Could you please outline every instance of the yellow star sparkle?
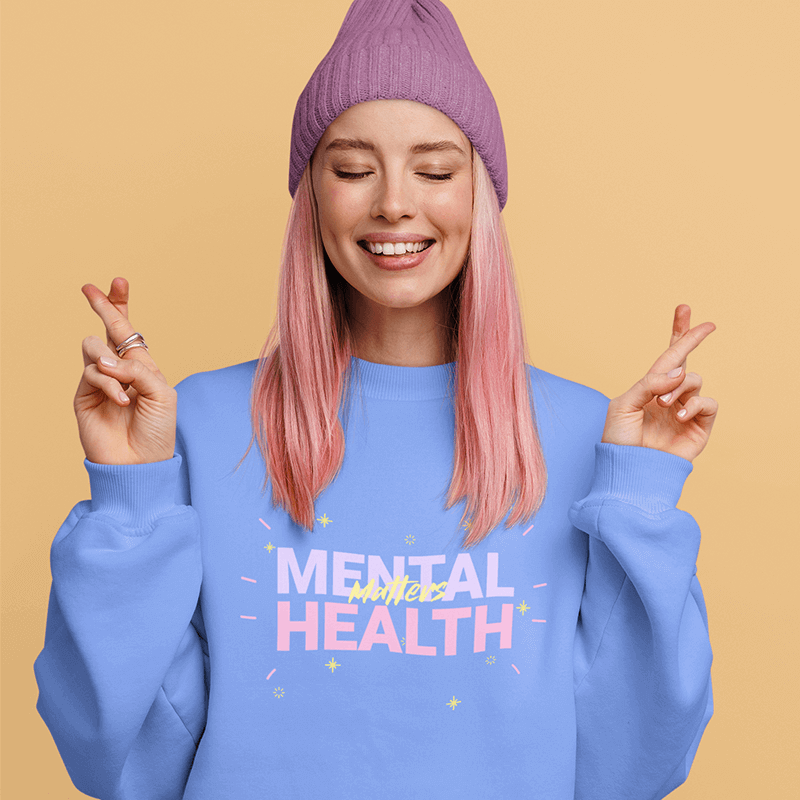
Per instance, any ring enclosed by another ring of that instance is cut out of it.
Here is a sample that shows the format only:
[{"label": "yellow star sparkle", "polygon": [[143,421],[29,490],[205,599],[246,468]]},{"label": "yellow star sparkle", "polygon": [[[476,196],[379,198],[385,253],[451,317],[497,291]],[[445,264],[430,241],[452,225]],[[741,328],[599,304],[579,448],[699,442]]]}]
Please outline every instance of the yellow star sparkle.
[{"label": "yellow star sparkle", "polygon": [[461,702],[461,701],[456,699],[454,695],[453,698],[449,701],[446,704],[450,706],[452,710],[455,710],[457,704]]},{"label": "yellow star sparkle", "polygon": [[489,664],[494,664],[496,660],[496,656],[488,656],[486,659],[486,663]]},{"label": "yellow star sparkle", "polygon": [[280,698],[284,696],[284,689],[280,687],[276,687],[273,691],[273,693],[276,698]]},{"label": "yellow star sparkle", "polygon": [[326,527],[326,525],[333,521],[329,519],[325,513],[322,518],[317,518],[317,520],[324,526],[322,527]]},{"label": "yellow star sparkle", "polygon": [[412,534],[410,534],[405,537],[405,542],[410,545],[415,543],[415,536]]},{"label": "yellow star sparkle", "polygon": [[469,520],[465,521],[462,527],[468,530],[472,527],[473,522],[471,519],[467,519]]},{"label": "yellow star sparkle", "polygon": [[517,608],[523,615],[530,607],[526,605],[528,604],[523,600],[522,602]]},{"label": "yellow star sparkle", "polygon": [[276,548],[275,547],[271,542],[266,546],[264,546],[264,549],[267,549],[270,554],[272,550]]},{"label": "yellow star sparkle", "polygon": [[334,672],[337,667],[342,665],[335,662],[335,658],[331,658],[329,662],[324,665],[329,668],[330,668],[332,673]]}]

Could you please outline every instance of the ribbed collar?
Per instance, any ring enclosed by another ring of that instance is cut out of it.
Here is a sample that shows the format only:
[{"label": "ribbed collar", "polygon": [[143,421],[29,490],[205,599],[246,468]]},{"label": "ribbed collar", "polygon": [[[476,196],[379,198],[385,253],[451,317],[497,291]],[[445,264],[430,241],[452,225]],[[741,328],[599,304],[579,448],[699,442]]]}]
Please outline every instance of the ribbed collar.
[{"label": "ribbed collar", "polygon": [[351,356],[351,368],[352,392],[368,397],[392,400],[425,400],[452,396],[455,384],[456,362],[451,362],[439,365],[419,367],[398,366],[372,362]]}]

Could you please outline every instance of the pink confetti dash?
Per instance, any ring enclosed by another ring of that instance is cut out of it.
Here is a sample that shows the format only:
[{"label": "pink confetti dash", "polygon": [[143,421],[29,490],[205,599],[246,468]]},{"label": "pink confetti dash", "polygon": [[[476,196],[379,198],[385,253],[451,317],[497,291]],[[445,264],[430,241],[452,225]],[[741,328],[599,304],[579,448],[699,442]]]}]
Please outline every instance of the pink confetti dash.
[{"label": "pink confetti dash", "polygon": [[543,584],[534,585],[533,588],[540,588],[548,585],[546,584],[548,583],[541,583]]},{"label": "pink confetti dash", "polygon": [[240,615],[240,618],[245,619],[249,619],[253,620],[258,619],[254,616],[250,616]]},{"label": "pink confetti dash", "polygon": [[532,622],[546,623],[546,620],[542,619],[531,619]]},{"label": "pink confetti dash", "polygon": [[532,524],[523,534],[524,537],[534,526]]},{"label": "pink confetti dash", "polygon": [[241,579],[247,581],[255,583],[257,583],[258,582],[254,579],[252,579],[242,576],[241,575]]},{"label": "pink confetti dash", "polygon": [[267,529],[271,530],[270,526],[266,523],[263,519],[259,518],[259,522],[261,522]]},{"label": "pink confetti dash", "polygon": [[269,680],[276,670],[276,668],[273,668],[273,669],[269,674],[266,679]]},{"label": "pink confetti dash", "polygon": [[520,674],[520,672],[518,668],[512,663],[512,665],[511,666],[516,670],[517,674]]}]

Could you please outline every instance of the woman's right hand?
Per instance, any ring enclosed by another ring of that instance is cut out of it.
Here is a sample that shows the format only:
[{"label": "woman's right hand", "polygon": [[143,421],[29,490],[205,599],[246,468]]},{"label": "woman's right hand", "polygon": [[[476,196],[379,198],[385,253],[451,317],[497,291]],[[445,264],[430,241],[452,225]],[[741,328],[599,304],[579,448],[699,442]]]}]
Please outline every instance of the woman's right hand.
[{"label": "woman's right hand", "polygon": [[108,296],[92,284],[83,285],[82,291],[106,327],[107,343],[96,336],[90,336],[83,340],[84,371],[74,399],[74,408],[78,423],[80,438],[87,460],[99,464],[135,464],[168,460],[173,457],[176,437],[177,391],[168,384],[146,348],[139,347],[128,350],[121,359],[114,348],[136,332],[128,319],[129,284],[124,278],[114,278]]}]

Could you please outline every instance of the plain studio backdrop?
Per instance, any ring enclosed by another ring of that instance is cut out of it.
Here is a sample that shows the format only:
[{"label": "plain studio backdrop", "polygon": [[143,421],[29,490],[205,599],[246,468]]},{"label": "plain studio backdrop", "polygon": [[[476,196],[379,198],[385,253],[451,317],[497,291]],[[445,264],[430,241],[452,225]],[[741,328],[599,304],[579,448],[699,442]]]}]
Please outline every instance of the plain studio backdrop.
[{"label": "plain studio backdrop", "polygon": [[[678,506],[695,516],[703,535],[697,568],[709,613],[716,713],[705,732],[688,781],[673,794],[680,799],[790,797],[796,789],[798,646],[795,612],[799,525],[789,499],[798,487],[798,168],[797,2],[743,1],[446,0],[500,108],[508,154],[509,200],[504,215],[512,244],[532,364],[615,397],[641,378],[668,344],[675,305],[689,303],[694,325],[710,319],[718,327],[687,360],[721,408],[707,449],[696,460]],[[257,357],[275,315],[280,248],[287,218],[289,141],[295,100],[331,44],[349,5],[349,0],[74,2],[5,0],[2,19],[3,447],[3,794],[5,798],[84,798],[73,786],[38,712],[33,663],[44,642],[51,540],[72,506],[89,494],[71,401],[82,371],[81,339],[104,331],[79,289],[87,281],[107,290],[117,274],[131,282],[131,320],[169,381]]]}]

